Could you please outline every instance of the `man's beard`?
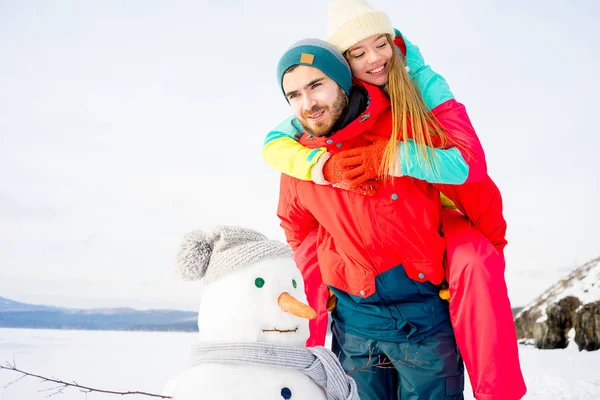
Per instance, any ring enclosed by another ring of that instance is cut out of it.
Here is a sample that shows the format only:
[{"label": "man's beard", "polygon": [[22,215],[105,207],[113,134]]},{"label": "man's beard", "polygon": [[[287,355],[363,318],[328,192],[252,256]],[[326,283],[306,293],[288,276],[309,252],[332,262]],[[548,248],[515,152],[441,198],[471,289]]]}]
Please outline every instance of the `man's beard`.
[{"label": "man's beard", "polygon": [[[333,126],[343,113],[348,103],[348,98],[342,89],[338,87],[338,91],[336,99],[332,107],[326,106],[316,106],[309,110],[304,112],[301,118],[299,118],[300,122],[306,131],[312,135],[318,137],[325,136],[329,134]],[[331,116],[331,121],[318,121],[311,127],[308,122],[308,115],[313,115],[322,111]]]}]

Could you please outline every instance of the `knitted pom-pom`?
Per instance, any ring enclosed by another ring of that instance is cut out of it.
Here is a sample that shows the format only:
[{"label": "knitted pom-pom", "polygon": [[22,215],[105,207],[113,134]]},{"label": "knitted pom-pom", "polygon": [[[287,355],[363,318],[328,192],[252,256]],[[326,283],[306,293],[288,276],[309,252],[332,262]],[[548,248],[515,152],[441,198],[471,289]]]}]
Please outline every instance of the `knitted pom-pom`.
[{"label": "knitted pom-pom", "polygon": [[199,230],[188,233],[183,239],[176,260],[175,269],[180,278],[187,280],[198,280],[203,279],[204,283],[210,283],[234,271],[267,258],[286,257],[290,258],[294,255],[287,244],[278,241],[270,240],[263,234],[254,230],[237,226],[218,226],[210,234]]},{"label": "knitted pom-pom", "polygon": [[185,235],[181,243],[177,256],[175,266],[175,270],[178,276],[184,280],[194,281],[202,279],[206,273],[213,251],[216,235],[198,230],[189,233]]}]

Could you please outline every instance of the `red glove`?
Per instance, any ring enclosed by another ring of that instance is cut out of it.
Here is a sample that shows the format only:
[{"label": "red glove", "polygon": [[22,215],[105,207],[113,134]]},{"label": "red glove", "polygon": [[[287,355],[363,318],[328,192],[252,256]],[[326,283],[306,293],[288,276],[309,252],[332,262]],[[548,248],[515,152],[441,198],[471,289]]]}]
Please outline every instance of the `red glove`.
[{"label": "red glove", "polygon": [[341,160],[339,160],[339,165],[344,171],[342,175],[344,181],[348,181],[353,186],[361,184],[366,181],[371,180],[378,179],[380,167],[382,162],[385,149],[390,139],[376,135],[365,134],[362,136],[373,144],[340,152]]},{"label": "red glove", "polygon": [[335,186],[364,195],[374,196],[382,183],[378,180],[379,174],[379,167],[382,161],[384,151],[389,139],[374,135],[365,134],[364,137],[373,142],[370,145],[348,150],[332,155],[330,159],[326,162],[323,168],[323,175],[325,179]]},{"label": "red glove", "polygon": [[351,183],[351,181],[344,178],[345,170],[340,164],[340,162],[345,161],[340,153],[331,156],[323,166],[323,178],[336,187],[363,195],[374,196],[381,185],[379,181],[375,180],[368,180],[354,184]]}]

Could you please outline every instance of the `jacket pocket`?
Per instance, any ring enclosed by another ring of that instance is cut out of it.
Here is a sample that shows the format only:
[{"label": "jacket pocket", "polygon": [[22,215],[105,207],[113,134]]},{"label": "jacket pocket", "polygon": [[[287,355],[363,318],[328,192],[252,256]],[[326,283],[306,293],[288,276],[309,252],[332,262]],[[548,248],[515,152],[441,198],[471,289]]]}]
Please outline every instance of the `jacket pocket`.
[{"label": "jacket pocket", "polygon": [[375,283],[373,274],[369,272],[369,269],[358,261],[338,249],[332,236],[325,231],[323,238],[317,244],[318,259],[322,277],[324,283],[354,296],[365,297],[371,295],[375,290]]},{"label": "jacket pocket", "polygon": [[396,226],[402,224],[407,215],[407,210],[402,206],[408,202],[404,198],[414,185],[412,178],[404,177],[396,178],[396,183],[393,185],[386,186],[380,190],[379,194],[377,199],[370,202],[370,208],[371,222],[379,233],[378,237],[383,246],[388,246],[393,245],[394,241],[399,239],[403,240],[404,230],[401,226]]},{"label": "jacket pocket", "polygon": [[322,278],[324,283],[328,285],[342,290],[347,291],[346,283],[344,278],[346,266],[342,258],[337,251],[332,237],[327,232],[322,239],[317,245],[318,260]]}]

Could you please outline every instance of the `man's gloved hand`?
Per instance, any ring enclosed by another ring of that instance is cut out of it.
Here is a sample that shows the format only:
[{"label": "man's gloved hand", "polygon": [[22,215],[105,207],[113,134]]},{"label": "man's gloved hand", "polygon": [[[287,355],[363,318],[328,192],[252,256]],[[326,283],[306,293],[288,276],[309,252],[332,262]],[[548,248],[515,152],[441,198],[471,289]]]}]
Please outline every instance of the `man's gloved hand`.
[{"label": "man's gloved hand", "polygon": [[385,149],[390,139],[376,135],[366,134],[362,136],[373,144],[340,152],[339,155],[341,158],[339,165],[344,171],[342,175],[344,180],[347,181],[352,185],[357,185],[369,180],[378,179],[380,167],[382,162]]},{"label": "man's gloved hand", "polygon": [[378,190],[381,185],[380,181],[372,179],[354,183],[349,180],[344,178],[345,171],[339,163],[344,160],[340,152],[331,156],[323,166],[323,175],[326,181],[336,187],[363,195],[371,196],[375,196]]},{"label": "man's gloved hand", "polygon": [[325,180],[337,187],[365,195],[374,196],[381,185],[379,179],[379,167],[382,161],[384,151],[389,139],[375,135],[366,134],[363,136],[371,142],[370,145],[348,150],[332,155],[325,163],[323,167],[323,175]]}]

